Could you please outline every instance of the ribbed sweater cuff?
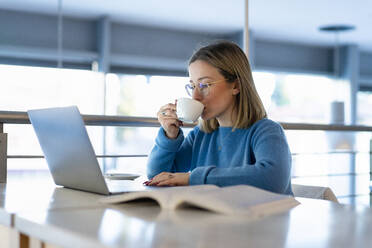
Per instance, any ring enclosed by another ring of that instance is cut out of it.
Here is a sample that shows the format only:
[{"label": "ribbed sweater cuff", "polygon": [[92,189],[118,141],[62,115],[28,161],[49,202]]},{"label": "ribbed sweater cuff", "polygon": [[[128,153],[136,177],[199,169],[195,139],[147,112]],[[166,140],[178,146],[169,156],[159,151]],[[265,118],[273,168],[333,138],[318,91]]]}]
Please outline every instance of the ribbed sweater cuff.
[{"label": "ribbed sweater cuff", "polygon": [[190,175],[189,182],[190,185],[195,185],[206,184],[206,179],[209,173],[215,166],[205,166],[201,167],[198,167],[193,170],[192,171]]}]

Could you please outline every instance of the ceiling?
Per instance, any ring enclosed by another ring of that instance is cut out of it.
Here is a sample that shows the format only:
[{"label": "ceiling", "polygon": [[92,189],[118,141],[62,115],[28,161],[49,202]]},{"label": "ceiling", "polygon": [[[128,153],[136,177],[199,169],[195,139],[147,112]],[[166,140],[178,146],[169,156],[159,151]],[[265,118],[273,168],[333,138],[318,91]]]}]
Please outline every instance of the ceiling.
[{"label": "ceiling", "polygon": [[[339,43],[351,43],[359,45],[361,50],[372,52],[372,1],[368,0],[314,0],[310,1],[292,0],[249,0],[249,26],[256,38],[329,46],[335,43],[335,34],[322,32],[317,29],[321,26],[335,24],[355,25],[356,30],[345,32],[339,34]],[[220,0],[124,0],[63,0],[63,15],[87,18],[95,18],[105,15],[116,21],[162,26],[169,28],[181,28],[187,30],[196,30],[212,32],[222,32],[242,30],[244,21],[244,0],[232,0],[228,1]],[[0,0],[0,9],[4,9],[52,14],[57,14],[58,0]]]}]

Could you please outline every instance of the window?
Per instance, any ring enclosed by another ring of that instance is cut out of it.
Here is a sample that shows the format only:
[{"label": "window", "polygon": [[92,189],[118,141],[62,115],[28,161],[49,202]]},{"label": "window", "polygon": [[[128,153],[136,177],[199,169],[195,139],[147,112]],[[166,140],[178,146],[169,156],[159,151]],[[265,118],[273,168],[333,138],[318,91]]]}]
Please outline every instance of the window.
[{"label": "window", "polygon": [[[292,182],[302,184],[328,186],[332,188],[342,203],[356,203],[369,204],[369,141],[371,137],[370,133],[357,132],[292,131],[286,131],[287,138],[292,154]],[[345,121],[349,119],[350,91],[348,82],[314,75],[276,73],[259,71],[253,73],[256,86],[270,118],[282,122],[311,123],[330,123],[331,112],[330,107],[332,101],[343,101],[345,105]],[[372,93],[358,93],[359,123],[365,123],[372,122],[372,116],[369,110],[372,106]],[[362,195],[359,197],[349,197],[352,195]]]},{"label": "window", "polygon": [[107,102],[106,113],[116,115],[137,116],[156,117],[156,114],[161,106],[170,103],[174,103],[176,98],[184,97],[188,97],[183,85],[188,84],[188,78],[184,77],[162,76],[129,75],[124,75],[108,74],[106,78],[107,86]]},{"label": "window", "polygon": [[[189,81],[187,77],[161,76],[129,75],[125,75],[107,74],[106,79],[107,87],[106,91],[107,95],[106,99],[106,114],[111,115],[136,116],[155,117],[160,107],[168,103],[174,103],[175,99],[188,96],[183,86]],[[137,127],[106,127],[106,154],[142,155],[146,155],[150,152],[159,128]],[[145,167],[147,158],[141,157],[125,158],[116,158],[106,159],[105,164],[105,171],[113,170],[130,172],[135,173],[145,173]],[[185,130],[186,135],[189,130]]]},{"label": "window", "polygon": [[362,125],[367,125],[371,126],[372,124],[372,111],[371,113],[372,105],[372,92],[367,91],[361,92],[363,91],[359,91],[357,94],[357,104],[358,108],[357,119],[357,124]]},{"label": "window", "polygon": [[[180,97],[188,97],[183,87],[189,80],[185,77],[107,74],[105,79],[103,74],[88,71],[0,65],[0,76],[3,84],[0,93],[0,110],[24,111],[28,109],[58,106],[77,105],[83,114],[139,116],[154,117],[161,106]],[[337,195],[364,194],[369,182],[368,163],[370,134],[360,133],[336,133],[312,131],[286,131],[287,137],[293,156],[293,181],[299,183],[332,186]],[[348,107],[349,87],[347,82],[333,80],[327,77],[310,75],[276,73],[260,71],[253,73],[255,84],[270,118],[277,121],[325,123],[329,123],[329,104],[335,100],[342,100]],[[87,126],[88,132],[93,144],[96,154],[117,155],[125,155],[121,157],[99,159],[104,171],[115,170],[136,173],[145,173],[147,157],[154,143],[159,128],[137,127],[98,127]],[[42,155],[38,142],[30,125],[7,125],[4,130],[9,134],[8,155]],[[47,169],[44,159],[8,159],[8,169]],[[368,109],[372,94],[364,92],[358,94],[358,102],[361,107],[358,113],[360,123],[367,123],[371,120]],[[341,202],[350,203],[352,198],[345,197]],[[356,180],[349,174],[354,172]],[[369,199],[360,198],[363,203]],[[185,136],[190,130],[184,129]],[[125,157],[128,155],[135,155],[135,157]],[[351,149],[358,153],[350,153]],[[333,151],[342,152],[332,154]]]},{"label": "window", "polygon": [[[19,66],[0,65],[0,76],[1,82],[0,99],[0,109],[11,111],[26,111],[29,109],[77,105],[82,114],[103,114],[104,98],[104,82],[103,74],[90,71],[47,68]],[[8,144],[8,155],[43,155],[31,125],[21,125],[5,124],[4,131],[9,133]],[[32,169],[46,169],[47,167],[43,159],[28,159],[27,162],[23,159],[8,159],[8,169],[21,169],[25,170]],[[88,127],[88,131],[94,147],[98,154],[102,154],[102,142],[103,136],[102,127]]]},{"label": "window", "polygon": [[[263,72],[253,72],[256,87],[264,104],[270,118],[278,121],[304,123],[330,123],[330,105],[332,101],[344,101],[346,108],[349,104],[349,85],[347,81],[333,80],[330,78],[323,76],[300,74],[291,74]],[[347,108],[345,113],[348,113]]]}]

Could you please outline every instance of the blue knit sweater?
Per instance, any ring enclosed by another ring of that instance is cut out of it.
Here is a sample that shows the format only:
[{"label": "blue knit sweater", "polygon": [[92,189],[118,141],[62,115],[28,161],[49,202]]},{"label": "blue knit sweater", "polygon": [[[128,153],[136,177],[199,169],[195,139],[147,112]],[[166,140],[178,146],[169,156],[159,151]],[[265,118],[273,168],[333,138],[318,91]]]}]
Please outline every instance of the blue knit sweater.
[{"label": "blue knit sweater", "polygon": [[243,184],[251,185],[274,192],[285,194],[292,194],[290,177],[291,171],[291,156],[284,132],[281,126],[277,123],[265,118],[255,123],[250,127],[246,129],[236,129],[233,132],[231,127],[220,127],[212,133],[204,133],[197,125],[185,139],[181,129],[177,139],[168,139],[161,127],[155,141],[155,145],[149,156],[147,167],[148,177],[151,178],[162,172],[190,172],[189,185],[204,184],[214,184],[220,186],[225,186]]}]

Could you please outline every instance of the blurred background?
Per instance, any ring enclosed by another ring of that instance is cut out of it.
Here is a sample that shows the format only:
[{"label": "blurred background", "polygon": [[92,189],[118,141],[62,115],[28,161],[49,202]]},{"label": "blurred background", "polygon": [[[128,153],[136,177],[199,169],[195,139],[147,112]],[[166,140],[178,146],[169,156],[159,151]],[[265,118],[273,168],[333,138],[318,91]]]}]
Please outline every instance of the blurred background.
[{"label": "blurred background", "polygon": [[[159,107],[180,97],[187,96],[183,86],[188,82],[187,60],[195,49],[214,40],[223,39],[234,41],[243,48],[249,47],[249,57],[256,86],[270,118],[279,122],[360,125],[372,126],[372,20],[372,2],[359,0],[300,1],[250,0],[212,1],[130,0],[78,0],[0,0],[0,110],[11,111],[25,111],[36,108],[77,105],[82,114],[136,116],[155,117]],[[293,156],[292,174],[294,183],[332,187],[341,203],[370,205],[369,187],[370,173],[370,148],[371,132],[352,132],[285,130]],[[103,171],[146,172],[146,155],[151,151],[158,128],[145,127],[88,127],[88,131],[97,155],[145,155],[141,157],[104,158],[100,160]],[[3,129],[8,135],[8,155],[42,155],[41,150],[30,125],[6,124]],[[9,158],[8,170],[28,171],[33,170],[48,170],[44,159],[31,159]]]}]

